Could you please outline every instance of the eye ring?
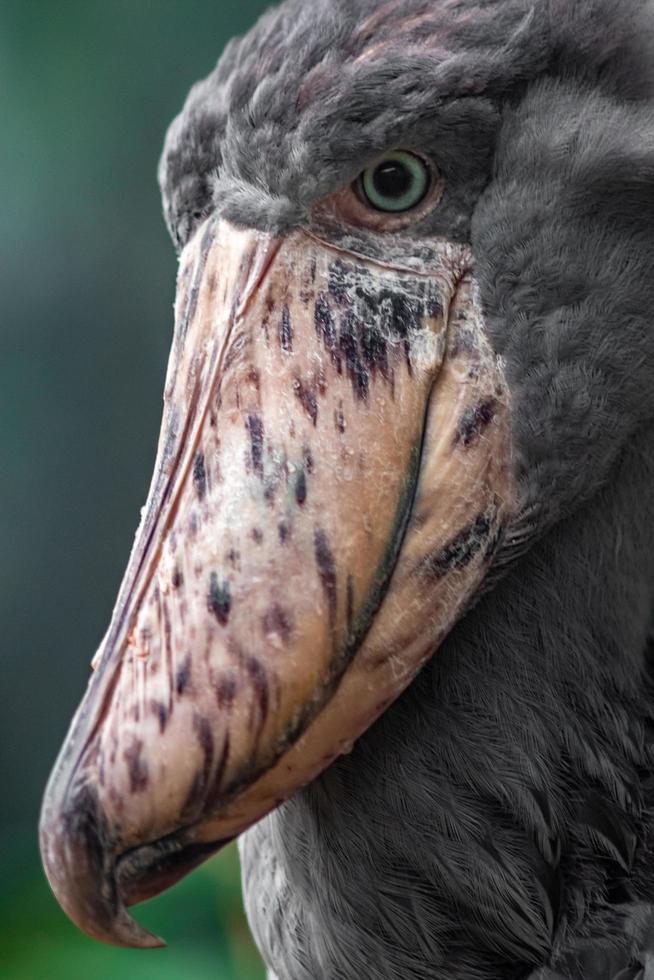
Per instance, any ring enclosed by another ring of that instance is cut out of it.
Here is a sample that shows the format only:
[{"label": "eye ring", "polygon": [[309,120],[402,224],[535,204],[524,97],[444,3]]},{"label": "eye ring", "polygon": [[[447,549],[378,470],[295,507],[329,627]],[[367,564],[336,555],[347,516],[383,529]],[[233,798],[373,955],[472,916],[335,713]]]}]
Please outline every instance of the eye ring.
[{"label": "eye ring", "polygon": [[433,174],[429,166],[420,156],[405,150],[394,150],[387,153],[374,164],[364,170],[354,182],[354,189],[360,201],[375,212],[384,214],[397,215],[411,211],[419,206],[427,196],[433,184]]},{"label": "eye ring", "polygon": [[[435,160],[417,152],[397,150],[392,153],[406,153],[420,162],[420,167],[427,173],[427,184],[419,201],[417,192],[415,198],[417,202],[407,210],[380,210],[367,200],[360,186],[365,170],[339,190],[317,202],[312,209],[311,215],[317,226],[324,228],[334,226],[338,228],[344,225],[354,229],[364,229],[375,232],[399,234],[424,219],[439,206],[445,191],[446,181]],[[388,152],[375,160],[370,166],[373,170],[389,157]]]}]

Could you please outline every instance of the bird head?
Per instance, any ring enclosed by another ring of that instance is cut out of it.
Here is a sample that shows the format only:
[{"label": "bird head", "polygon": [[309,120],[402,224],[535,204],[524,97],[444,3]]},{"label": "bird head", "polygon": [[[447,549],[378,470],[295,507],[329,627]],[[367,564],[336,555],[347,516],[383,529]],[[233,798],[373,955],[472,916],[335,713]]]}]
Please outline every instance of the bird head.
[{"label": "bird head", "polygon": [[314,778],[361,735],[407,686],[461,616],[507,564],[600,486],[632,432],[651,411],[652,332],[649,325],[652,235],[643,187],[652,202],[652,123],[644,124],[643,97],[650,92],[637,4],[465,0],[332,0],[319,4],[290,0],[229,46],[212,75],[194,87],[167,137],[159,172],[166,218],[180,254],[174,335],[165,387],[162,429],[151,487],[109,629],[95,659],[92,677],[49,782],[41,819],[41,851],[52,888],[70,917],[93,937],[129,946],[159,943],[130,917],[125,907],[157,894]]}]

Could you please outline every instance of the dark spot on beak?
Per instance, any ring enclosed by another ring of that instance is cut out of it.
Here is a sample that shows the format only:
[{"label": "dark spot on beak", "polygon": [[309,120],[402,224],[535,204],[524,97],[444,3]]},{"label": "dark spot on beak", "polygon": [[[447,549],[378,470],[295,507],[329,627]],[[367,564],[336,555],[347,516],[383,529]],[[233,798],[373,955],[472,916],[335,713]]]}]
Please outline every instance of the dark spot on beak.
[{"label": "dark spot on beak", "polygon": [[315,393],[310,388],[306,387],[301,380],[296,378],[293,383],[294,392],[315,427],[317,421],[318,407]]},{"label": "dark spot on beak", "polygon": [[[327,294],[321,293],[317,296],[314,307],[314,321],[316,332],[330,354],[337,371],[341,373],[344,362],[356,393],[362,399],[367,398],[370,382],[370,374],[379,371],[387,381],[392,377],[389,361],[389,339],[402,340],[408,372],[412,371],[410,352],[412,336],[423,328],[425,319],[442,315],[442,306],[439,296],[426,283],[417,288],[405,281],[400,281],[396,290],[385,286],[381,288],[365,267],[348,265],[339,260],[331,265]],[[335,308],[338,312],[339,330],[335,322]]]},{"label": "dark spot on beak", "polygon": [[497,400],[491,397],[482,402],[478,406],[466,410],[459,421],[454,440],[454,446],[461,444],[466,448],[477,439],[484,430],[494,419],[497,406]]},{"label": "dark spot on beak", "polygon": [[128,767],[131,793],[136,793],[144,791],[148,785],[149,777],[147,763],[141,759],[141,752],[144,742],[140,739],[136,739],[129,748],[124,751],[124,758]]},{"label": "dark spot on beak", "polygon": [[264,725],[267,717],[269,704],[269,695],[267,675],[265,669],[256,657],[252,656],[247,656],[244,660],[244,667],[253,686],[257,699],[259,710],[259,733]]},{"label": "dark spot on beak", "polygon": [[443,314],[443,305],[441,299],[437,296],[431,294],[427,297],[426,306],[426,312],[429,318],[440,318]]},{"label": "dark spot on beak", "polygon": [[200,715],[194,715],[193,726],[204,755],[204,773],[206,778],[213,759],[214,748],[213,737],[210,725],[206,718]]},{"label": "dark spot on beak", "polygon": [[335,619],[337,598],[336,583],[336,568],[333,554],[330,548],[326,534],[323,530],[317,529],[314,536],[314,545],[316,561],[321,581],[328,603],[330,621],[332,625]]},{"label": "dark spot on beak", "polygon": [[218,762],[211,792],[212,797],[216,795],[220,789],[227,764],[229,756],[230,746],[230,741],[229,730],[225,730],[223,744],[220,757]]},{"label": "dark spot on beak", "polygon": [[330,294],[337,303],[341,304],[345,302],[348,292],[346,279],[347,269],[342,261],[339,259],[330,265],[328,284],[328,289]]},{"label": "dark spot on beak", "polygon": [[167,707],[163,702],[156,700],[151,700],[151,707],[152,711],[158,719],[160,735],[164,733],[169,715]]},{"label": "dark spot on beak", "polygon": [[337,349],[337,332],[333,316],[327,299],[323,293],[320,293],[316,299],[314,307],[314,322],[316,333],[332,356],[332,360],[340,374],[341,371],[341,359]]},{"label": "dark spot on beak", "polygon": [[304,470],[301,470],[297,478],[295,486],[295,497],[297,502],[301,507],[305,503],[307,495],[307,491],[306,478]]},{"label": "dark spot on beak", "polygon": [[247,379],[253,386],[258,393],[260,390],[260,376],[257,368],[251,367],[247,374]]},{"label": "dark spot on beak", "polygon": [[229,709],[233,704],[237,687],[237,682],[234,674],[230,673],[221,676],[216,684],[215,689],[216,699],[219,707]]},{"label": "dark spot on beak", "polygon": [[418,568],[421,574],[436,579],[440,579],[451,572],[460,570],[466,567],[487,542],[491,527],[491,521],[488,515],[482,514],[470,525],[465,528],[440,551],[433,555],[428,555],[420,561]]},{"label": "dark spot on beak", "polygon": [[360,399],[364,400],[368,398],[369,384],[369,377],[367,369],[359,354],[357,334],[361,325],[356,320],[352,310],[347,310],[342,319],[339,340],[339,347],[344,357],[348,373],[353,385],[355,392]]},{"label": "dark spot on beak", "polygon": [[407,338],[412,331],[420,330],[422,323],[422,317],[426,311],[417,303],[410,300],[405,292],[383,289],[377,298],[377,305],[384,310],[387,321],[387,326],[398,338]]},{"label": "dark spot on beak", "polygon": [[191,659],[190,654],[187,654],[183,662],[178,669],[176,673],[175,684],[176,691],[179,696],[183,695],[189,686],[191,674]]},{"label": "dark spot on beak", "polygon": [[263,478],[263,421],[257,414],[249,414],[246,419],[246,427],[250,437],[251,449],[250,447],[252,467],[255,473]]},{"label": "dark spot on beak", "polygon": [[218,577],[216,572],[211,572],[208,597],[208,608],[215,616],[219,623],[223,626],[227,624],[231,607],[231,597],[229,588],[229,584],[226,580],[219,584]]},{"label": "dark spot on beak", "polygon": [[211,728],[206,718],[195,713],[193,720],[193,726],[203,754],[202,767],[196,772],[186,799],[182,807],[182,816],[186,819],[204,798],[210,775],[214,754],[214,744]]},{"label": "dark spot on beak", "polygon": [[282,312],[280,327],[280,342],[282,349],[288,352],[291,352],[293,348],[293,332],[290,313],[288,305],[284,305]]},{"label": "dark spot on beak", "polygon": [[277,634],[283,642],[287,642],[291,634],[292,630],[291,620],[289,614],[276,602],[267,610],[262,619],[262,630],[265,637],[271,634]]},{"label": "dark spot on beak", "polygon": [[377,326],[369,324],[364,324],[361,333],[361,343],[363,358],[370,369],[380,371],[384,377],[388,376],[387,342]]},{"label": "dark spot on beak", "polygon": [[206,475],[204,454],[200,451],[195,454],[193,466],[193,481],[198,497],[201,502],[204,498],[206,493]]}]

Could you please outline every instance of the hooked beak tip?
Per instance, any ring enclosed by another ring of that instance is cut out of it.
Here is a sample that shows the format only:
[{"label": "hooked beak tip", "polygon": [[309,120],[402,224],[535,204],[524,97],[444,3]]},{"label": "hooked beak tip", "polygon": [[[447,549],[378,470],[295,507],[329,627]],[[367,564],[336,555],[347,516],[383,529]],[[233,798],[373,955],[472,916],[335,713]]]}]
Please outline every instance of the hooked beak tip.
[{"label": "hooked beak tip", "polygon": [[105,838],[103,818],[96,797],[88,788],[83,788],[59,810],[48,805],[47,795],[39,827],[40,846],[43,864],[51,888],[60,905],[75,924],[90,937],[119,946],[135,948],[153,948],[166,946],[165,942],[135,921],[128,913],[117,883],[115,860]]}]

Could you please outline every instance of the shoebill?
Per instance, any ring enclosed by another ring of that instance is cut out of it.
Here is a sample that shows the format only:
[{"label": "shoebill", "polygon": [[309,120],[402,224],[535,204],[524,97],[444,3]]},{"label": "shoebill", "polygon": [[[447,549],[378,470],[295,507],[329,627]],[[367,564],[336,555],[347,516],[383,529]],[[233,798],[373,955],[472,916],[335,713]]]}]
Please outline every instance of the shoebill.
[{"label": "shoebill", "polygon": [[166,220],[179,251],[175,330],[165,387],[163,422],[152,485],[108,632],[45,795],[40,832],[45,869],[62,908],[90,936],[131,947],[159,944],[126,910],[169,886],[238,835],[249,921],[271,976],[281,980],[554,980],[634,980],[645,976],[654,892],[653,682],[650,631],[654,598],[654,147],[652,8],[628,0],[289,0],[228,48],[209,77],[195,86],[167,136],[160,172]]}]

